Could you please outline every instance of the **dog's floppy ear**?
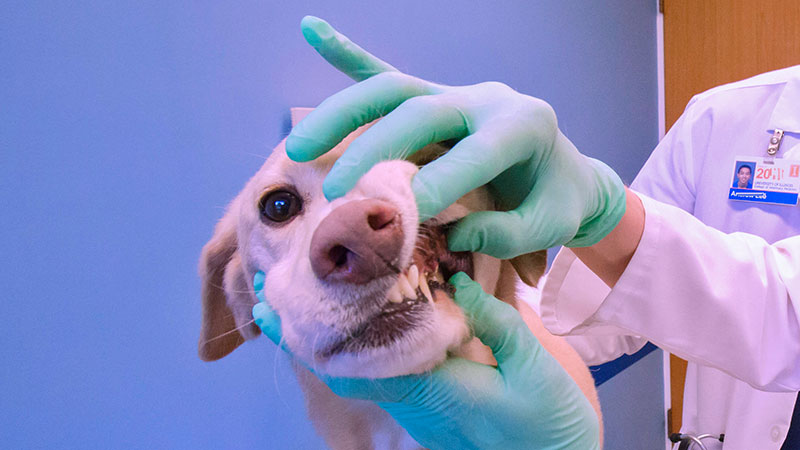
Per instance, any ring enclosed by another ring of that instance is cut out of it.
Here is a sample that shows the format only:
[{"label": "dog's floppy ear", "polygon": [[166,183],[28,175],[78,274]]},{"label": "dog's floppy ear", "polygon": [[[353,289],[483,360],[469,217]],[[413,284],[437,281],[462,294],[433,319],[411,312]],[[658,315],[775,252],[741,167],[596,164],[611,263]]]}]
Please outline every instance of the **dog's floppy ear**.
[{"label": "dog's floppy ear", "polygon": [[511,259],[510,262],[520,278],[524,283],[532,287],[536,287],[539,280],[545,272],[547,263],[547,250],[524,254]]},{"label": "dog's floppy ear", "polygon": [[234,313],[229,304],[241,304],[246,305],[250,303],[246,301],[238,302],[229,296],[243,296],[249,294],[237,247],[235,214],[230,206],[228,211],[217,225],[213,237],[203,248],[198,271],[202,280],[202,301],[203,305],[201,330],[198,347],[199,357],[205,361],[213,361],[226,356],[245,341],[243,333],[238,331]]}]

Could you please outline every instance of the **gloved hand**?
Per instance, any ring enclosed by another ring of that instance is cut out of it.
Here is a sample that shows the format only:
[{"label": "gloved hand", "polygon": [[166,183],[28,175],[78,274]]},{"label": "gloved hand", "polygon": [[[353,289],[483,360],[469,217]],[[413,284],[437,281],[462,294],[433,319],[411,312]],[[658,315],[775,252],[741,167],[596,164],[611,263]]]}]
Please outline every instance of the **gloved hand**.
[{"label": "gloved hand", "polygon": [[302,31],[308,42],[330,63],[359,82],[329,97],[293,129],[286,142],[288,156],[297,161],[311,160],[327,152],[355,129],[380,117],[384,118],[356,139],[334,165],[322,186],[328,200],[342,196],[376,163],[382,160],[404,158],[427,144],[452,139],[461,139],[448,153],[422,168],[411,182],[422,220],[432,217],[472,189],[488,183],[505,212],[476,212],[462,219],[447,238],[452,251],[477,251],[504,258],[560,245],[580,247],[593,245],[604,237],[617,225],[625,210],[625,188],[616,173],[600,161],[582,155],[560,131],[552,108],[544,101],[521,94],[502,84],[493,82],[461,87],[454,87],[428,82],[402,73],[360,48],[320,19],[308,16],[302,20]]},{"label": "gloved hand", "polygon": [[[596,414],[576,384],[551,355],[544,350],[512,307],[488,295],[464,273],[458,273],[449,280],[456,288],[455,301],[464,311],[471,323],[478,338],[492,349],[498,364],[496,368],[457,358],[450,358],[429,374],[380,379],[332,378],[317,374],[335,393],[341,396],[375,401],[393,417],[419,443],[430,449],[566,449],[587,450],[599,448],[599,424]],[[254,286],[260,302],[252,309],[255,322],[270,339],[278,345],[281,341],[280,319],[264,300],[264,273],[258,272],[254,279]]]}]

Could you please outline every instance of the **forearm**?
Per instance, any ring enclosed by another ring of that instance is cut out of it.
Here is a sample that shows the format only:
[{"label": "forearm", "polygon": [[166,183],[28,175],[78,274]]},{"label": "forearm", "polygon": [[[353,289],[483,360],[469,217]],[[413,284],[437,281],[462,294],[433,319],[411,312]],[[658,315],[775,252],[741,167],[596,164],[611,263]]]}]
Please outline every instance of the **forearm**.
[{"label": "forearm", "polygon": [[626,188],[626,211],[619,223],[608,235],[596,244],[589,247],[575,247],[571,249],[582,262],[610,287],[614,286],[626,268],[638,246],[644,230],[645,215],[644,208],[640,199],[632,190]]},{"label": "forearm", "polygon": [[[718,368],[760,389],[771,391],[797,390],[800,384],[800,337],[797,300],[800,296],[800,235],[771,244],[758,236],[742,233],[727,234],[708,226],[679,208],[631,193],[640,199],[647,214],[647,225],[640,237],[634,239],[624,233],[638,213],[626,218],[614,232],[623,235],[622,244],[629,249],[603,247],[620,236],[611,235],[592,249],[585,249],[581,265],[606,279],[602,282],[613,284],[613,289],[602,298],[589,316],[569,316],[558,288],[558,277],[548,280],[551,290],[545,285],[542,302],[543,319],[548,327],[559,333],[569,333],[580,327],[613,326],[623,333],[643,336],[660,347],[685,359]],[[631,252],[630,246],[638,240],[638,246]],[[611,255],[595,254],[607,250]],[[710,333],[711,328],[724,332]]]}]

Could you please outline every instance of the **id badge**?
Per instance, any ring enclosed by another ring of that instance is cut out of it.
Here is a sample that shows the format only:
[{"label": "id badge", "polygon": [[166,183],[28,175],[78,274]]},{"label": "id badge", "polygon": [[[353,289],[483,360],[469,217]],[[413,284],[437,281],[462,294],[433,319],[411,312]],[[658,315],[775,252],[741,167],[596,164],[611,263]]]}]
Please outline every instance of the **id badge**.
[{"label": "id badge", "polygon": [[800,194],[800,160],[792,159],[755,157],[751,156],[741,156],[736,159],[733,171],[732,182],[729,192],[729,199],[733,200],[794,206],[798,204],[798,198]]}]

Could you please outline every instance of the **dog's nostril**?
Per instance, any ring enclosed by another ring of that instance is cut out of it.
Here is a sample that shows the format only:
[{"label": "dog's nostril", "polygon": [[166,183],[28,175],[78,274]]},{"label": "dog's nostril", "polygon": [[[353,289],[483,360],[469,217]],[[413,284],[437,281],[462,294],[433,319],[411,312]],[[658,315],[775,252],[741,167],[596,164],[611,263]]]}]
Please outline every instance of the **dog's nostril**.
[{"label": "dog's nostril", "polygon": [[368,215],[367,220],[369,225],[372,230],[377,231],[381,230],[392,224],[395,220],[397,216],[396,211],[389,209],[380,209],[373,213]]},{"label": "dog's nostril", "polygon": [[365,284],[377,278],[395,273],[397,269],[389,261],[397,261],[404,244],[404,237],[401,221],[402,217],[396,207],[384,201],[369,199],[348,202],[335,208],[320,222],[311,239],[309,254],[312,269],[318,278],[325,281],[358,284]]},{"label": "dog's nostril", "polygon": [[328,254],[330,261],[332,261],[336,267],[341,267],[347,265],[347,259],[349,251],[347,248],[341,245],[335,245],[329,250]]}]

